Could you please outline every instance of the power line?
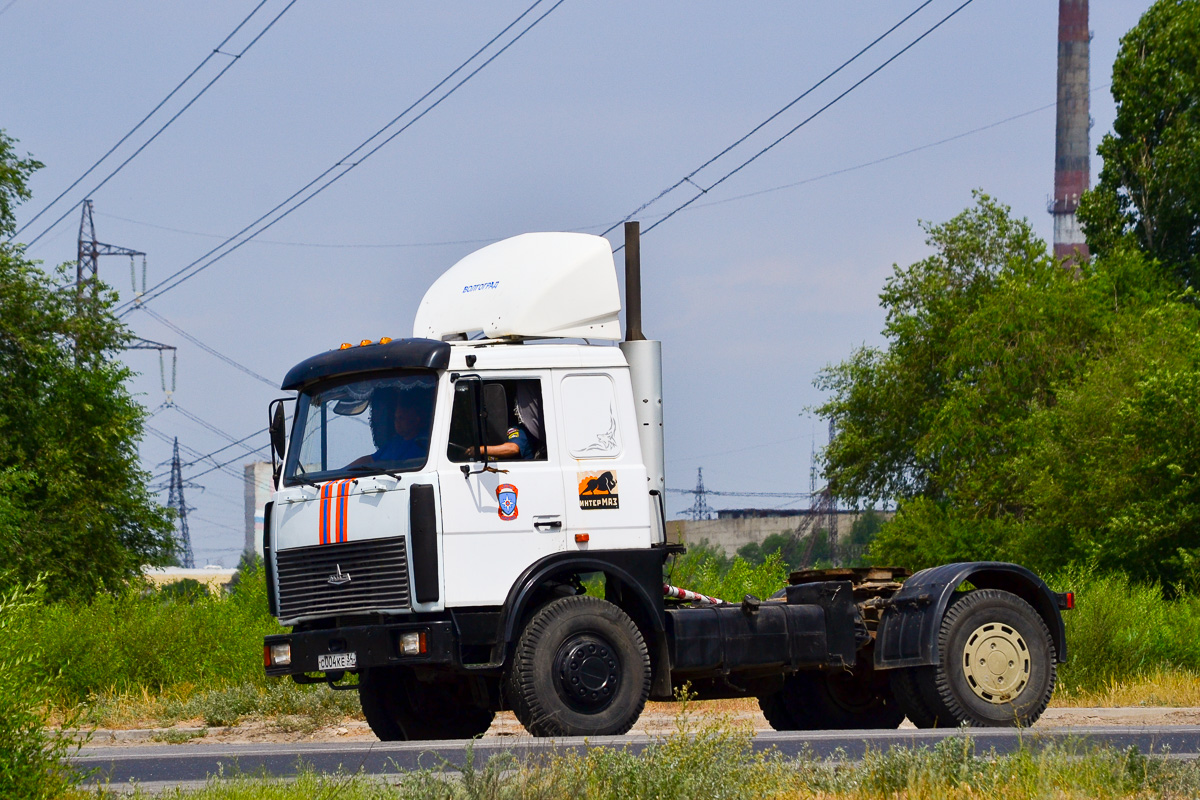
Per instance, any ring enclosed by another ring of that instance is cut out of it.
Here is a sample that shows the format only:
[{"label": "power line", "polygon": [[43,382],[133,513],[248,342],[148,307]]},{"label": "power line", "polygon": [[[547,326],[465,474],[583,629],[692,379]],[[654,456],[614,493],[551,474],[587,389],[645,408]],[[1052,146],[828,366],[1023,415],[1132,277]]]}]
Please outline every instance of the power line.
[{"label": "power line", "polygon": [[[796,187],[867,168],[968,137],[1056,107],[1057,103],[1052,102],[957,134],[874,159],[799,180],[717,200],[694,204],[691,208],[708,208]],[[505,237],[499,235],[480,238],[421,242],[403,242],[378,244],[364,243],[328,243],[269,240],[256,238],[255,243],[294,247],[337,249],[390,249],[456,246],[493,243]],[[136,225],[187,235],[224,240],[226,235],[180,229],[102,212],[95,212],[97,216],[114,219]],[[564,229],[573,232],[583,232],[600,229],[611,223],[604,222]],[[1107,88],[1112,84],[1103,84],[1092,89],[1091,94]],[[647,214],[645,218],[656,219],[664,214]]]},{"label": "power line", "polygon": [[85,172],[33,217],[20,227],[9,241],[34,222],[60,200],[93,171],[148,120],[187,83],[201,69],[218,53],[223,45],[244,26],[268,0],[262,0],[241,23],[173,89],[142,119]]},{"label": "power line", "polygon": [[[183,464],[183,468],[188,468],[206,460],[212,460],[216,464],[214,456],[232,447],[241,445],[245,442],[267,432],[268,428],[263,428],[236,441],[208,453],[202,454],[192,448],[181,445],[195,460]],[[146,426],[151,432],[169,442],[171,438],[150,426]],[[161,473],[150,478],[156,480],[166,477],[167,473]],[[239,478],[243,477],[232,473],[226,473]]]},{"label": "power line", "polygon": [[[224,470],[224,468],[237,461],[244,459],[246,455],[239,455],[239,456],[219,464],[204,471],[189,476],[188,480],[193,480],[197,478],[219,469]],[[250,454],[257,454],[270,447],[269,443],[255,450],[250,451]],[[244,476],[238,475],[239,481]]]},{"label": "power line", "polygon": [[196,415],[184,409],[177,404],[171,404],[173,408],[182,415],[212,432],[222,437],[234,445],[239,445],[245,449],[248,453],[253,453],[258,451],[244,444],[244,438],[240,440],[220,429]]},{"label": "power line", "polygon": [[665,189],[604,231],[599,235],[604,236],[685,183],[689,183],[701,171],[728,153],[796,104],[847,67],[923,9],[934,0],[926,0],[923,3],[875,39],[784,106],[732,143],[671,186]]},{"label": "power line", "polygon": [[[215,55],[224,55],[230,58],[229,63],[148,139],[123,161],[85,196],[92,196],[137,156],[201,97],[268,32],[283,15],[295,4],[296,0],[292,0],[237,54],[224,53],[221,49],[249,20],[268,0],[262,0],[259,4],[212,52],[141,121],[77,180],[17,231],[9,240],[10,241],[39,217],[89,174],[152,116]],[[74,205],[29,242],[27,246],[32,246],[72,212]]]},{"label": "power line", "polygon": [[642,233],[648,233],[745,168],[799,130],[860,86],[917,44],[974,1],[967,0],[907,45],[823,106],[739,165],[706,188],[697,187],[700,192],[646,228]]},{"label": "power line", "polygon": [[[219,245],[157,284],[135,302],[145,303],[172,289],[238,249],[304,205],[388,144],[448,98],[535,27],[566,0],[559,0],[502,47],[449,89],[412,119],[361,156],[356,155],[386,132],[421,103],[435,93],[545,0],[536,0],[532,5],[432,88],[393,119],[337,162],[283,201]],[[315,185],[340,166],[342,170],[276,217],[235,244],[202,264],[200,262],[219,251]],[[122,316],[136,303],[132,301],[115,310]]]},{"label": "power line", "polygon": [[[181,443],[180,448],[196,459],[186,464],[182,465],[185,469],[209,457],[197,450]],[[161,440],[169,444],[173,443],[173,437],[151,426],[147,425],[145,427],[147,431]],[[150,481],[157,481],[169,475],[169,471],[151,476]],[[222,470],[223,473],[231,477],[237,478],[240,480],[242,476],[231,470]],[[214,458],[213,463],[218,464]]]},{"label": "power line", "polygon": [[149,308],[140,305],[140,308],[156,320],[185,339],[227,364],[275,389],[279,388],[277,382],[271,380],[254,371],[248,367],[223,354],[206,344]]}]

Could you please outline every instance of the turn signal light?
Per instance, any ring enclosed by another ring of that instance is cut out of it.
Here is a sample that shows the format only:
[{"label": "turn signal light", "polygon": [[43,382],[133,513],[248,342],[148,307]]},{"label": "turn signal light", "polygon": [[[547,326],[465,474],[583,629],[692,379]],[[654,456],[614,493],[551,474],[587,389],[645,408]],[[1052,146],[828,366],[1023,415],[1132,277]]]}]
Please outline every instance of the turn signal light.
[{"label": "turn signal light", "polygon": [[401,635],[400,640],[400,650],[403,655],[417,655],[425,653],[427,650],[426,633],[422,632],[409,632]]},{"label": "turn signal light", "polygon": [[291,659],[290,642],[264,645],[264,667],[291,665]]},{"label": "turn signal light", "polygon": [[589,542],[590,536],[588,533],[578,533],[574,535],[575,543],[585,543]]}]

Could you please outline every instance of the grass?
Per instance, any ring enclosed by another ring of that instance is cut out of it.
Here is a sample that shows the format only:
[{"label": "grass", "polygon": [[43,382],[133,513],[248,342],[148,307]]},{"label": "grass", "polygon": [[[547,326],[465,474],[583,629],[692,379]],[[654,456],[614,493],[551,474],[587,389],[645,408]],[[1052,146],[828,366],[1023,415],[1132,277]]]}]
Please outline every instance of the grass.
[{"label": "grass", "polygon": [[[380,798],[427,800],[615,800],[619,798],[653,798],[660,800],[791,798],[901,798],[910,799],[998,797],[1033,800],[1037,798],[1192,798],[1200,794],[1200,764],[1102,747],[1028,742],[1010,756],[978,751],[970,736],[962,735],[929,747],[868,752],[861,761],[781,756],[777,751],[754,751],[751,731],[719,719],[696,725],[684,705],[673,733],[654,742],[638,756],[629,750],[604,747],[523,758],[504,753],[479,763],[471,754],[460,771],[445,765],[391,775],[386,780],[364,775],[330,775],[307,771],[288,781],[247,777],[213,779],[200,790],[177,790],[162,796],[200,800],[232,800],[336,797],[340,800],[373,800]],[[103,789],[87,796],[104,796]]]},{"label": "grass", "polygon": [[[25,676],[44,685],[55,720],[74,713],[82,724],[104,727],[168,726],[182,722],[220,727],[246,720],[264,720],[279,730],[310,730],[358,713],[356,695],[264,677],[260,664],[262,636],[282,630],[267,613],[262,572],[244,574],[234,595],[226,597],[173,593],[138,587],[118,596],[100,596],[87,605],[33,603],[8,618],[8,641],[14,653],[38,653],[24,669]],[[1065,614],[1071,660],[1061,668],[1056,706],[1124,705],[1200,706],[1200,598],[1185,593],[1169,601],[1159,587],[1131,585],[1125,578],[1080,572],[1051,579],[1054,589],[1076,591],[1077,608]],[[767,597],[786,582],[786,569],[775,558],[755,567],[739,559],[726,559],[705,548],[696,548],[670,565],[673,583],[735,601],[745,594]]]},{"label": "grass", "polygon": [[188,722],[214,727],[235,725],[246,720],[267,721],[278,732],[309,731],[351,717],[360,716],[357,693],[332,691],[323,686],[300,686],[290,681],[276,680],[265,686],[245,683],[198,691],[189,685],[180,686],[164,694],[154,694],[147,691],[102,695],[87,703],[80,720],[85,725],[107,728],[141,727],[146,725],[167,726]]},{"label": "grass", "polygon": [[1200,705],[1200,628],[1200,596],[1181,593],[1174,599],[1166,599],[1160,586],[1132,584],[1121,575],[1098,576],[1084,571],[1052,578],[1050,584],[1059,591],[1074,590],[1077,608],[1063,613],[1067,631],[1069,662],[1060,668],[1059,691],[1068,696],[1133,700],[1136,686],[1161,699],[1171,699],[1174,689],[1184,689],[1175,705],[1186,696],[1190,704]]}]

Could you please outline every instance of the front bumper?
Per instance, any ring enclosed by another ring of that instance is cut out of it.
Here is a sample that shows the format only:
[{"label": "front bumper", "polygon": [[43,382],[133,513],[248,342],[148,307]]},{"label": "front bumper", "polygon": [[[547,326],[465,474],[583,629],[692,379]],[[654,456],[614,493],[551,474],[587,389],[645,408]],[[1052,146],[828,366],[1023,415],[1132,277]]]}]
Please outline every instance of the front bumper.
[{"label": "front bumper", "polygon": [[[267,676],[296,675],[321,672],[318,666],[318,657],[327,654],[355,653],[357,663],[354,672],[381,666],[404,665],[456,664],[457,644],[453,623],[449,621],[430,621],[372,625],[297,632],[264,637],[264,668]],[[402,635],[411,632],[424,633],[425,651],[419,654],[404,655],[399,642]],[[289,643],[291,650],[291,663],[284,665],[272,664],[269,656],[271,645]]]}]

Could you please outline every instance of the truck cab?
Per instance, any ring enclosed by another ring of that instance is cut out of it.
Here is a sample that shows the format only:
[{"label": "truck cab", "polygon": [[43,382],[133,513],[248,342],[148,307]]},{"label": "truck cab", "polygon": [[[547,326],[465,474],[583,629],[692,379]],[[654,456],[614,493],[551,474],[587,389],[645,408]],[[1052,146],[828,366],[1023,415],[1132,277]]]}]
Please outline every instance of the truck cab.
[{"label": "truck cab", "polygon": [[[510,708],[534,735],[611,735],[628,731],[648,698],[669,700],[685,681],[704,697],[756,696],[775,727],[895,727],[906,713],[920,724],[1032,722],[1046,706],[1065,647],[1058,598],[1026,569],[1002,564],[952,565],[901,585],[902,571],[798,574],[774,598],[727,603],[663,586],[663,562],[682,547],[666,543],[660,343],[640,338],[640,318],[621,341],[620,302],[611,247],[603,237],[566,233],[534,233],[500,241],[462,259],[430,286],[419,307],[412,337],[346,343],[294,365],[282,383],[297,396],[274,403],[270,414],[276,486],[265,515],[264,547],[271,612],[292,632],[264,640],[266,674],[357,690],[366,719],[380,739],[458,738],[483,734],[497,710]],[[1011,633],[952,648],[997,648],[1023,658],[962,663],[943,656],[941,630],[966,583],[1004,596],[994,612],[988,595],[975,595],[975,621],[996,614]],[[963,702],[954,707],[939,700],[938,668],[961,677]],[[295,401],[290,432],[285,429],[284,403]]]}]

